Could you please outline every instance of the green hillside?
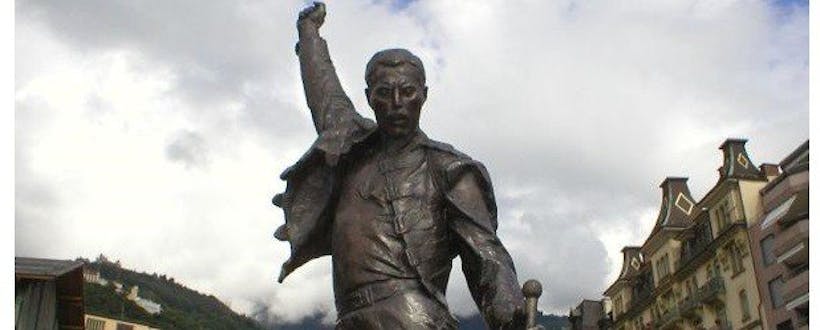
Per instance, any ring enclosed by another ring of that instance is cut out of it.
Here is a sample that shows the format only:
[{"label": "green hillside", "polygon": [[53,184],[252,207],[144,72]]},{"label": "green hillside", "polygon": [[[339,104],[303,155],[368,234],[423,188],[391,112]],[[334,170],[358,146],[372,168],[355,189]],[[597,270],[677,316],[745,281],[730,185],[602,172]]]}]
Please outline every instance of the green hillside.
[{"label": "green hillside", "polygon": [[[261,329],[258,323],[246,316],[237,314],[213,296],[200,294],[177,283],[171,278],[162,275],[141,273],[119,267],[117,264],[105,261],[88,262],[86,267],[99,271],[102,278],[110,282],[105,286],[93,283],[86,283],[85,290],[86,313],[99,315],[148,325],[162,329]],[[124,297],[133,285],[139,286],[139,296],[153,301],[162,305],[162,313],[152,315]],[[116,281],[123,284],[123,293],[117,293],[111,281]]]},{"label": "green hillside", "polygon": [[[85,282],[85,295],[86,313],[98,315],[143,324],[162,329],[278,329],[282,330],[325,329],[332,329],[334,325],[322,324],[323,315],[315,315],[304,319],[297,323],[287,324],[268,319],[264,325],[244,315],[238,315],[212,295],[204,295],[179,284],[172,278],[165,275],[149,274],[126,269],[101,257],[98,261],[91,262],[84,260],[87,268],[99,271],[101,277],[109,281],[106,286]],[[153,316],[125,297],[133,285],[139,286],[139,296],[162,305],[162,312]],[[539,312],[537,323],[543,325],[549,330],[568,329],[569,324],[566,316],[544,315]],[[478,314],[459,319],[459,329],[466,330],[487,329],[483,321]],[[113,285],[114,280],[123,285],[122,293],[117,293]]]}]

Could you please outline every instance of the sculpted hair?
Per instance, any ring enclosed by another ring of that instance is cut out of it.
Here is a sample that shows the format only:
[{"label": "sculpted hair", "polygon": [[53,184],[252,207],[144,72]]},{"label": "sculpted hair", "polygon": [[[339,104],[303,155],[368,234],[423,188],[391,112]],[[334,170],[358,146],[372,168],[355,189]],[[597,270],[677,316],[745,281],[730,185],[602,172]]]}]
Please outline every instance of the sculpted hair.
[{"label": "sculpted hair", "polygon": [[426,85],[426,77],[424,67],[420,59],[409,51],[405,49],[387,49],[378,52],[368,61],[365,74],[365,79],[368,86],[372,83],[373,76],[379,67],[397,67],[403,65],[409,65],[414,68],[421,84]]}]

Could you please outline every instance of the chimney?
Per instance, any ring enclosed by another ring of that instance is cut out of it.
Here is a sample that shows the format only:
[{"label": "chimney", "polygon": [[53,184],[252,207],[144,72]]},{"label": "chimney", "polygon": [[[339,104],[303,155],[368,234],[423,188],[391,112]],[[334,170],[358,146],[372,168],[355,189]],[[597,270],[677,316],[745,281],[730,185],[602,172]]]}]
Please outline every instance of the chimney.
[{"label": "chimney", "polygon": [[754,180],[766,180],[764,173],[759,170],[752,162],[745,148],[745,143],[749,140],[734,138],[727,138],[719,148],[723,151],[723,162],[722,166],[719,170],[721,180],[728,178]]},{"label": "chimney", "polygon": [[779,165],[775,164],[765,163],[760,165],[760,171],[767,177],[779,176],[780,172]]}]

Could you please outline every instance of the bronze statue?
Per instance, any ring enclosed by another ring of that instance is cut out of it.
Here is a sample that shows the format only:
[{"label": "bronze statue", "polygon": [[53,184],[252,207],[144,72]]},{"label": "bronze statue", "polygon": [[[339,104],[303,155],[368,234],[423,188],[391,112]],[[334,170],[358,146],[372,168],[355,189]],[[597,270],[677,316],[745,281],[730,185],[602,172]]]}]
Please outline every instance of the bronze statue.
[{"label": "bronze statue", "polygon": [[453,258],[460,255],[470,291],[486,322],[493,329],[521,329],[535,321],[524,316],[524,301],[512,260],[497,236],[496,206],[490,179],[484,166],[449,145],[429,139],[418,127],[420,113],[427,96],[424,67],[420,59],[405,49],[387,49],[375,54],[366,66],[367,100],[375,114],[376,123],[359,115],[340,85],[325,42],[318,33],[325,17],[325,4],[315,3],[300,13],[297,25],[299,41],[296,47],[306,96],[318,137],[305,155],[280,176],[287,181],[287,191],[274,197],[274,204],[284,209],[286,223],[277,230],[276,237],[291,244],[291,257],[283,266],[278,282],[307,261],[325,255],[332,255],[335,300],[338,313],[337,329],[456,329],[458,323],[448,310],[445,294]]}]

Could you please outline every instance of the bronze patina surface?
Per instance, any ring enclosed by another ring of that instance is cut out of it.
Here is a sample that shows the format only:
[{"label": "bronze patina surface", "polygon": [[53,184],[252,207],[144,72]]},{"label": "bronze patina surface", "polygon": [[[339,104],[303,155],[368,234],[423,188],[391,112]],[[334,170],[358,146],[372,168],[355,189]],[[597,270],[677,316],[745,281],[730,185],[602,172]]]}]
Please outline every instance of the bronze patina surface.
[{"label": "bronze patina surface", "polygon": [[319,30],[325,19],[325,5],[316,3],[300,13],[297,25],[299,41],[296,47],[306,96],[318,137],[301,159],[281,175],[287,182],[286,191],[273,199],[284,210],[286,223],[277,230],[276,237],[291,244],[291,257],[283,265],[279,281],[308,261],[324,255],[332,255],[334,290],[338,314],[337,329],[456,329],[457,323],[448,310],[445,294],[454,256],[460,256],[470,292],[491,329],[521,329],[525,327],[524,300],[511,257],[497,236],[497,211],[491,181],[484,166],[449,145],[429,139],[419,128],[419,116],[427,96],[424,66],[420,59],[405,49],[389,49],[375,53],[365,71],[367,101],[375,114],[376,123],[359,115],[342,88]]}]

